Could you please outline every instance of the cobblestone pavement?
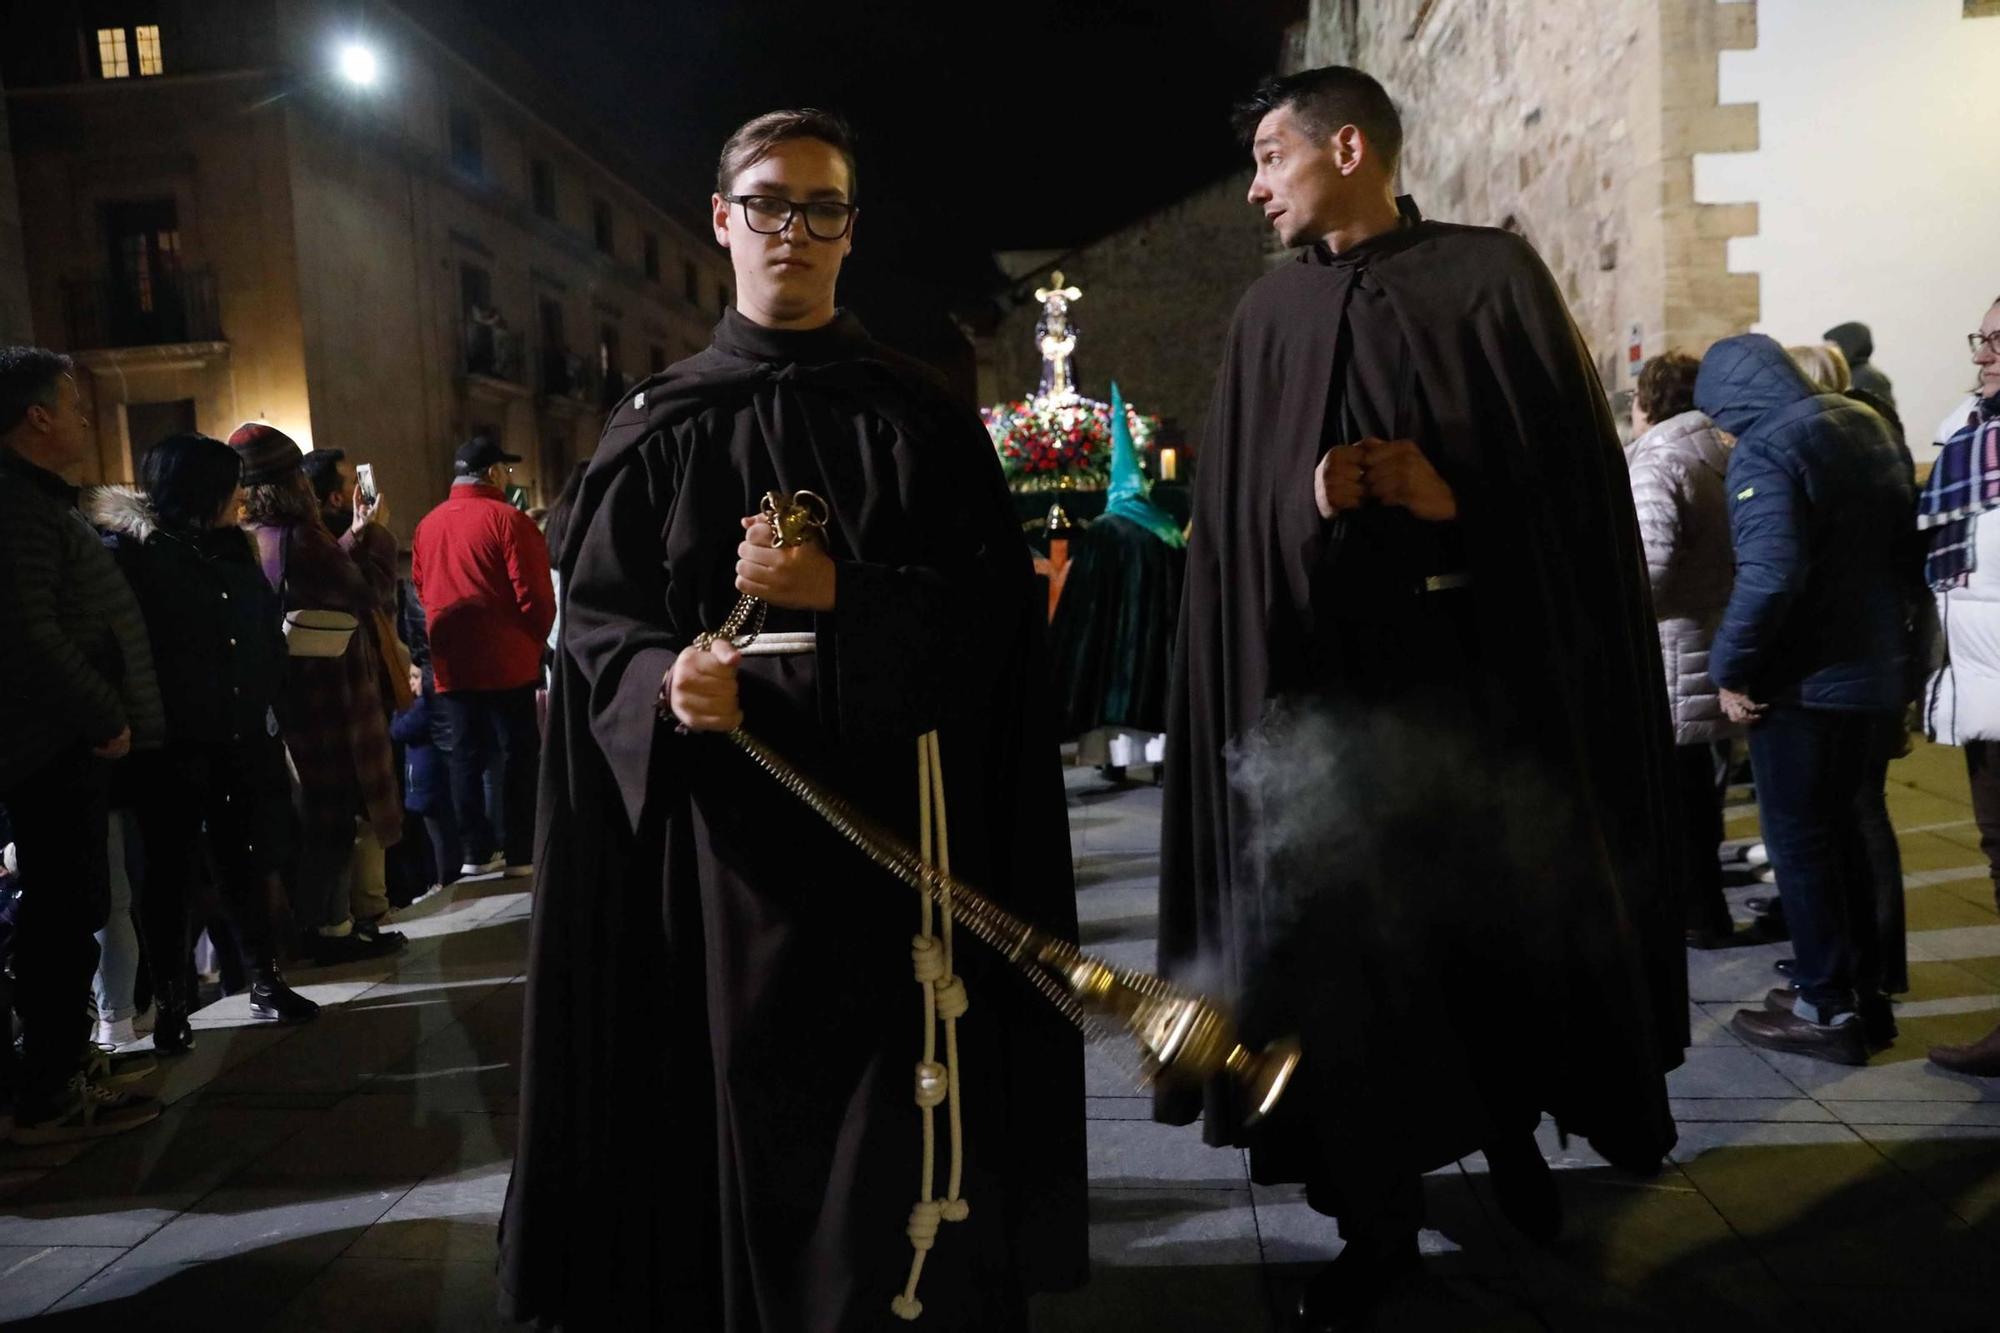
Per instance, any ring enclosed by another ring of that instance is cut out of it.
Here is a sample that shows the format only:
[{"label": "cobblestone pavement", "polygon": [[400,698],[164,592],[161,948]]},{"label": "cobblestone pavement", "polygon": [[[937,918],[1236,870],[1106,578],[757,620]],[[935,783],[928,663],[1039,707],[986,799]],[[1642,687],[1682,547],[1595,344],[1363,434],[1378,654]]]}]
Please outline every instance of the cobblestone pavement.
[{"label": "cobblestone pavement", "polygon": [[[413,944],[390,965],[300,972],[307,993],[329,1007],[317,1024],[290,1030],[251,1025],[239,999],[200,1012],[196,1053],[169,1066],[157,1125],[104,1143],[35,1150],[0,1147],[0,1322],[41,1315],[37,1327],[492,1329],[494,1228],[508,1170],[528,900],[518,881],[489,880],[424,903],[404,926]],[[1859,1329],[2000,1327],[2000,1085],[1931,1070],[1921,1057],[1932,1042],[1974,1038],[2000,1019],[2000,933],[1957,751],[1922,748],[1892,769],[1890,798],[1908,873],[1913,990],[1898,1008],[1902,1040],[1859,1070],[1744,1048],[1722,1026],[1735,1005],[1762,997],[1779,945],[1689,956],[1696,1046],[1671,1081],[1681,1143],[1661,1177],[1633,1182],[1543,1129],[1570,1216],[1565,1240],[1542,1250],[1500,1220],[1476,1156],[1427,1179],[1429,1277],[1375,1321],[1393,1330]],[[1157,1126],[1112,1051],[1092,1050],[1088,1079],[1095,1281],[1082,1291],[1039,1301],[1037,1333],[1276,1330],[1303,1274],[1338,1251],[1336,1232],[1291,1190],[1251,1186],[1242,1153],[1204,1148],[1196,1130]],[[1110,789],[1089,770],[1071,771],[1071,814],[1085,942],[1116,961],[1152,964],[1159,792],[1147,785]],[[1730,837],[1754,835],[1754,809],[1731,808]]]}]

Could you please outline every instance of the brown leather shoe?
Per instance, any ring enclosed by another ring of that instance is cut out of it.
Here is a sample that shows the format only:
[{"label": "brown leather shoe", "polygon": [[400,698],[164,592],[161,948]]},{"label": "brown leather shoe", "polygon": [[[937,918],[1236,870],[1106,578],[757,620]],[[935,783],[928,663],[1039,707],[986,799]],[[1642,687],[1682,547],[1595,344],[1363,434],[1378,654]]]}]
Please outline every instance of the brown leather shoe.
[{"label": "brown leather shoe", "polygon": [[[1890,1003],[1885,996],[1871,995],[1862,999],[1857,1008],[1868,1047],[1878,1050],[1892,1046],[1899,1033]],[[1771,988],[1765,998],[1765,1008],[1772,1013],[1792,1014],[1799,992],[1791,986]]]},{"label": "brown leather shoe", "polygon": [[1834,1063],[1855,1066],[1866,1065],[1868,1057],[1867,1043],[1859,1016],[1852,1016],[1845,1022],[1830,1024],[1811,1023],[1790,1012],[1742,1009],[1737,1011],[1730,1023],[1731,1030],[1744,1041],[1763,1048],[1802,1055]]},{"label": "brown leather shoe", "polygon": [[1985,1077],[2000,1077],[2000,1026],[1972,1044],[1964,1046],[1941,1046],[1932,1048],[1928,1054],[1930,1062],[1948,1070]]}]

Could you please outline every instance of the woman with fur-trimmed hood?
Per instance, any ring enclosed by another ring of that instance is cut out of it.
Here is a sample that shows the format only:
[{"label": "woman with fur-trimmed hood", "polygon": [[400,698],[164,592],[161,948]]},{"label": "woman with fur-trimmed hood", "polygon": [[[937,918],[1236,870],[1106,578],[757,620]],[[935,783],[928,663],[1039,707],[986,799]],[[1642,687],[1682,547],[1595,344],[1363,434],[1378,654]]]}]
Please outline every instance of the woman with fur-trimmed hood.
[{"label": "woman with fur-trimmed hood", "polygon": [[164,439],[145,456],[141,468],[145,491],[116,486],[95,488],[85,496],[85,511],[107,541],[143,613],[166,716],[167,744],[148,780],[133,784],[147,854],[141,917],[157,995],[155,1049],[165,1055],[192,1047],[189,896],[201,831],[206,828],[226,914],[241,946],[254,1016],[277,1021],[308,1021],[318,1007],[287,987],[279,967],[278,929],[288,906],[281,874],[297,841],[283,750],[273,710],[283,688],[287,660],[279,604],[259,572],[253,546],[237,524],[239,463],[232,449],[211,437],[185,433]]}]

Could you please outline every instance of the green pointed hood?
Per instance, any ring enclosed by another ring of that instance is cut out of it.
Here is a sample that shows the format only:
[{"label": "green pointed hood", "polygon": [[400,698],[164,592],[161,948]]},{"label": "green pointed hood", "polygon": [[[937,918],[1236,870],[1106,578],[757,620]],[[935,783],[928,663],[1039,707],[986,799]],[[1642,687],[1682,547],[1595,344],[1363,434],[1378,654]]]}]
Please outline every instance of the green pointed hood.
[{"label": "green pointed hood", "polygon": [[1172,546],[1184,546],[1185,538],[1178,524],[1165,512],[1147,498],[1148,485],[1141,469],[1129,426],[1126,407],[1116,381],[1111,386],[1112,465],[1105,512],[1142,526]]}]

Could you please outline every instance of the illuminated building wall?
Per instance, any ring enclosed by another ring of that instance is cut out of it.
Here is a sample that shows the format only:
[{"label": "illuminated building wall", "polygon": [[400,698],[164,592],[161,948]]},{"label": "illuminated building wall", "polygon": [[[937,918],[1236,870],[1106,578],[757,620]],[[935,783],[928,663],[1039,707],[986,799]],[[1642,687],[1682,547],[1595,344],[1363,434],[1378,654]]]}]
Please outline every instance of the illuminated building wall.
[{"label": "illuminated building wall", "polygon": [[[101,443],[94,479],[128,479],[145,447],[174,428],[224,435],[243,419],[269,419],[308,447],[338,447],[374,466],[400,539],[447,492],[453,450],[475,432],[489,432],[525,459],[514,480],[543,504],[594,445],[605,406],[619,387],[703,346],[733,283],[726,256],[698,226],[705,197],[671,217],[634,180],[562,128],[576,123],[520,61],[488,40],[449,45],[392,6],[311,0],[164,0],[148,7],[149,29],[97,31],[80,3],[51,3],[23,11],[0,55],[11,119],[36,340],[73,352],[85,369]],[[342,76],[340,52],[361,43],[378,63],[369,87]]]}]

